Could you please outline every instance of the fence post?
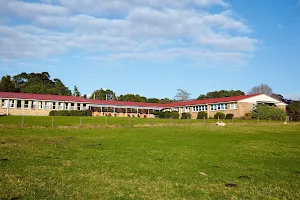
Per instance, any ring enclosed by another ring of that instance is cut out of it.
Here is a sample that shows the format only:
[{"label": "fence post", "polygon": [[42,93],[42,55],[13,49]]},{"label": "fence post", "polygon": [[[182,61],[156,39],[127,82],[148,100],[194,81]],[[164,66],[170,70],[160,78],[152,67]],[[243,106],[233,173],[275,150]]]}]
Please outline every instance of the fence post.
[{"label": "fence post", "polygon": [[152,118],[148,118],[150,119],[150,124],[152,127]]},{"label": "fence post", "polygon": [[129,117],[128,116],[129,120],[129,127],[131,127],[131,118]]},{"label": "fence post", "polygon": [[24,116],[22,116],[22,126],[24,126]]},{"label": "fence post", "polygon": [[258,124],[259,122],[259,117],[258,115],[257,122]]},{"label": "fence post", "polygon": [[218,115],[218,122],[220,122],[219,117]]},{"label": "fence post", "polygon": [[54,126],[54,117],[52,115],[52,129]]},{"label": "fence post", "polygon": [[234,124],[234,115],[232,118],[232,124]]},{"label": "fence post", "polygon": [[82,117],[80,117],[80,126],[82,126]]},{"label": "fence post", "polygon": [[170,117],[170,125],[172,125],[172,117]]},{"label": "fence post", "polygon": [[105,126],[107,126],[107,116],[105,119]]}]

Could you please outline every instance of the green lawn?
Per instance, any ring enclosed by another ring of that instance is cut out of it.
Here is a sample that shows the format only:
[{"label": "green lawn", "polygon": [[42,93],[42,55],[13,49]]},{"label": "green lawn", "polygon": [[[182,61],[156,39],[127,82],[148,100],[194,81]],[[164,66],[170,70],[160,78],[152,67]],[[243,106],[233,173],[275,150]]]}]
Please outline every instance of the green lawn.
[{"label": "green lawn", "polygon": [[[91,126],[96,127],[107,126],[111,126],[126,127],[130,125],[132,126],[151,125],[179,125],[198,124],[211,123],[215,123],[218,121],[215,119],[188,119],[190,120],[182,119],[165,119],[153,118],[155,119],[147,118],[109,117],[81,117],[81,125],[90,127]],[[74,116],[57,116],[53,117],[47,116],[24,116],[24,126],[33,126],[52,127],[52,117],[54,122],[53,125],[54,127],[69,126],[80,126],[80,117]],[[0,125],[21,125],[23,116],[2,116],[0,119]],[[235,119],[233,123],[246,123],[257,124],[258,122],[257,120],[247,120]],[[276,124],[281,124],[284,122],[278,121],[270,120],[260,120],[259,119],[259,123]],[[223,119],[222,121],[231,124],[232,120]]]},{"label": "green lawn", "polygon": [[[11,126],[16,118],[0,116],[0,199],[172,199],[300,199],[300,123],[284,125],[278,122],[257,124],[253,123],[245,124],[241,123],[229,124],[225,127],[218,127],[210,123],[201,123],[181,126],[113,127],[92,126],[63,128],[59,127],[29,127]],[[24,117],[32,120],[31,125],[38,123],[42,126],[48,126],[50,118],[34,118]],[[92,125],[103,123],[105,118],[84,118],[82,122]],[[56,118],[63,126],[75,125],[72,117]],[[111,118],[107,120],[119,120],[127,126],[128,118]],[[155,119],[153,123],[161,124],[166,122]],[[227,187],[226,184],[232,184],[233,187]],[[144,123],[144,119],[136,122]],[[73,119],[78,122],[78,117]]]}]

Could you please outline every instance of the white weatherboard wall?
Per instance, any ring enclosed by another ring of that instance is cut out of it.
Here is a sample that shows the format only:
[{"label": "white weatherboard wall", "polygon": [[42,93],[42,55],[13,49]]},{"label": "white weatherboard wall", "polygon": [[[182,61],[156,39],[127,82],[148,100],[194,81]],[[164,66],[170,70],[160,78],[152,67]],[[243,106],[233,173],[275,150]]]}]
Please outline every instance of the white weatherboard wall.
[{"label": "white weatherboard wall", "polygon": [[276,99],[264,94],[261,94],[253,97],[251,97],[247,98],[239,101],[237,102],[244,102],[257,104],[255,103],[259,102],[274,103],[274,104],[279,105],[288,105]]}]

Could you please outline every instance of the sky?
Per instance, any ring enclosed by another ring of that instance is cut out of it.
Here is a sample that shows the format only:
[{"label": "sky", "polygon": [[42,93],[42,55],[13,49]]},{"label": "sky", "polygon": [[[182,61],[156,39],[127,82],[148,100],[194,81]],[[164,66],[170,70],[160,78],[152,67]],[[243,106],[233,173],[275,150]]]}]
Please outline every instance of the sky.
[{"label": "sky", "polygon": [[150,0],[145,1],[137,0],[86,0],[82,1],[74,0],[0,0],[0,76],[15,75],[24,72],[49,72],[52,78],[59,78],[72,90],[75,84],[82,94],[90,94],[95,90],[101,88],[113,90],[117,95],[131,93],[149,97],[163,98],[167,97],[173,99],[176,94],[177,88],[187,90],[193,99],[210,91],[223,90],[241,90],[246,93],[254,86],[264,83],[272,87],[274,93],[281,94],[287,98],[300,99],[299,77],[300,69],[300,0],[253,0],[249,1],[233,0]]}]

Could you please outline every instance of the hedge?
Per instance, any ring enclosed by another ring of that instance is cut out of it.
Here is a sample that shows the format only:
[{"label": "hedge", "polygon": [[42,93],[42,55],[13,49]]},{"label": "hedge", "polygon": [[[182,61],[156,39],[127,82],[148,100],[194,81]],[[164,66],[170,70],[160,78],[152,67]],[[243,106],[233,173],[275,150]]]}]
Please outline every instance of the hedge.
[{"label": "hedge", "polygon": [[203,111],[199,111],[201,112],[198,112],[197,117],[197,119],[203,119],[204,117],[207,118],[207,112]]},{"label": "hedge", "polygon": [[274,119],[278,120],[282,118],[283,119],[285,119],[286,115],[284,111],[283,110],[279,108],[274,106],[262,105],[258,105],[254,111],[252,111],[252,115],[254,118],[267,119]]},{"label": "hedge", "polygon": [[235,116],[233,114],[226,114],[225,119],[231,119]]},{"label": "hedge", "polygon": [[224,119],[225,118],[225,114],[221,112],[217,112],[214,116],[214,119],[219,119],[217,118],[221,119]]},{"label": "hedge", "polygon": [[191,119],[191,114],[189,113],[182,113],[181,119]]},{"label": "hedge", "polygon": [[50,110],[49,116],[92,116],[92,111],[90,110],[70,110],[72,111],[67,110],[63,110],[55,111],[57,110],[52,110],[51,112]]},{"label": "hedge", "polygon": [[156,117],[170,119],[168,118],[179,119],[179,113],[176,111],[171,111],[173,112],[167,111],[163,112],[161,111],[158,111],[154,112],[154,114]]}]

